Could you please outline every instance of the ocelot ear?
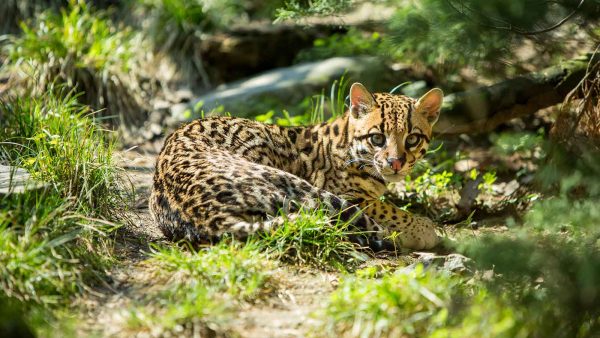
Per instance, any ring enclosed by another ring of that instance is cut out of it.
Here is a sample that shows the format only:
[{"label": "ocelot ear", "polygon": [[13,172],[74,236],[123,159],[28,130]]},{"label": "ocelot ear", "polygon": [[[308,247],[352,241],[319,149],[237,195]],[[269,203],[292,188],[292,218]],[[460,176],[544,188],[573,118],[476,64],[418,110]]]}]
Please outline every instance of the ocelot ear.
[{"label": "ocelot ear", "polygon": [[435,88],[429,91],[420,98],[418,100],[415,108],[418,113],[424,114],[428,121],[433,125],[438,120],[439,114],[443,101],[443,93],[441,89]]},{"label": "ocelot ear", "polygon": [[359,118],[370,112],[375,103],[373,95],[360,83],[356,82],[351,86],[350,91],[350,111],[354,118]]}]

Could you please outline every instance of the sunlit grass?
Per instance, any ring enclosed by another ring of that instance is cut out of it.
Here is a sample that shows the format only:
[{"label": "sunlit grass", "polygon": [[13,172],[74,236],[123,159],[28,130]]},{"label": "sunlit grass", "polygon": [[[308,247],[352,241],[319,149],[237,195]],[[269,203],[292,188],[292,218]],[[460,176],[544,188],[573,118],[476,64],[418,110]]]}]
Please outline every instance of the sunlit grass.
[{"label": "sunlit grass", "polygon": [[112,161],[114,145],[110,135],[95,124],[89,108],[80,105],[71,93],[56,89],[39,96],[5,97],[0,102],[0,162],[13,168],[26,169],[37,184],[20,193],[16,192],[0,196],[0,292],[12,301],[23,304],[30,322],[35,319],[35,330],[46,330],[54,318],[54,313],[72,302],[74,297],[83,293],[106,279],[106,271],[114,262],[112,254],[113,240],[112,235],[118,225],[113,223],[127,206],[128,200],[124,190],[122,174]]},{"label": "sunlit grass", "polygon": [[442,326],[451,302],[451,294],[458,285],[459,280],[445,273],[438,274],[431,270],[425,271],[421,265],[411,271],[400,270],[381,278],[347,277],[331,296],[319,317],[325,319],[325,336],[366,337],[400,337],[407,336],[422,337]]},{"label": "sunlit grass", "polygon": [[[97,109],[102,109],[101,114],[105,116],[118,116],[121,122],[129,123],[138,122],[144,111],[144,92],[141,88],[141,80],[144,76],[142,68],[144,45],[140,35],[125,27],[120,27],[109,19],[104,11],[91,9],[84,1],[70,1],[70,5],[59,12],[49,9],[32,19],[21,23],[21,34],[9,37],[4,49],[15,83],[22,82],[39,94],[43,93],[55,85],[63,84],[70,88],[74,87],[82,93],[78,100]],[[15,77],[22,77],[18,82]]]},{"label": "sunlit grass", "polygon": [[76,101],[78,96],[60,89],[47,91],[43,96],[13,97],[0,101],[0,140],[0,159],[13,165],[27,169],[33,177],[48,184],[64,198],[73,198],[78,210],[90,215],[99,215],[110,216],[123,207],[123,181],[119,171],[113,163],[112,154],[115,147],[115,138],[93,121],[95,115],[88,107],[82,106]]},{"label": "sunlit grass", "polygon": [[293,264],[308,265],[325,269],[347,270],[354,267],[368,259],[368,255],[361,251],[358,245],[350,241],[350,237],[359,234],[357,230],[352,229],[351,225],[338,219],[331,220],[326,211],[322,209],[301,209],[295,217],[291,218],[284,215],[284,220],[283,224],[268,232],[255,236],[255,240],[257,245],[270,253],[275,258]]},{"label": "sunlit grass", "polygon": [[189,282],[191,287],[196,283],[219,292],[223,292],[240,299],[250,300],[260,296],[269,283],[272,272],[277,266],[265,253],[260,251],[257,245],[241,243],[227,240],[223,240],[220,244],[195,251],[183,250],[177,247],[170,246],[155,249],[147,263],[151,266],[158,266],[165,274],[177,274],[177,280],[173,280],[175,284],[183,287]]},{"label": "sunlit grass", "polygon": [[126,311],[128,329],[137,332],[189,332],[198,331],[206,333],[217,328],[219,332],[225,331],[225,324],[231,320],[236,307],[242,302],[253,302],[265,297],[277,287],[273,274],[278,264],[255,245],[226,240],[217,245],[197,250],[180,248],[176,246],[155,247],[148,260],[143,263],[153,271],[153,289],[135,306]]},{"label": "sunlit grass", "polygon": [[76,212],[75,203],[71,200],[63,198],[55,192],[32,192],[5,196],[0,199],[0,288],[5,295],[23,302],[48,307],[68,303],[71,296],[81,293],[91,285],[103,279],[104,271],[112,261],[110,254],[110,232],[114,229],[113,225],[89,218]]}]

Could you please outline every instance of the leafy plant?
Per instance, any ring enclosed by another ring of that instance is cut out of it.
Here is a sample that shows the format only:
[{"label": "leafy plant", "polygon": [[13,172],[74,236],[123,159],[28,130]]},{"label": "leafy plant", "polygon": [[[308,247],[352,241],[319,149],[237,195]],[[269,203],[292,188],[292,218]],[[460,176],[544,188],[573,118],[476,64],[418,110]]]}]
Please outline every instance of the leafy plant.
[{"label": "leafy plant", "polygon": [[381,33],[375,32],[369,34],[361,32],[354,28],[350,28],[345,34],[334,34],[325,38],[319,38],[314,41],[312,48],[306,49],[301,51],[295,59],[300,62],[319,60],[336,56],[353,56],[362,55],[385,54],[380,50],[382,42]]},{"label": "leafy plant", "polygon": [[494,144],[493,150],[499,154],[504,155],[510,155],[514,153],[518,153],[527,158],[532,158],[535,153],[538,152],[538,157],[542,157],[542,149],[544,138],[543,130],[539,130],[537,133],[525,132],[504,132],[500,134],[493,134],[489,137]]},{"label": "leafy plant", "polygon": [[522,322],[523,330],[528,330],[533,337],[553,336],[558,337],[593,337],[599,326],[600,300],[598,296],[600,252],[596,242],[597,234],[587,237],[576,235],[572,237],[564,234],[544,235],[522,231],[508,236],[489,236],[465,244],[463,252],[473,258],[480,269],[493,269],[497,275],[495,279],[486,283],[488,289],[504,298],[512,306],[523,312],[527,319]]},{"label": "leafy plant", "polygon": [[276,22],[291,19],[299,19],[303,17],[314,15],[326,16],[329,15],[335,15],[351,8],[352,0],[323,0],[303,1],[293,0],[291,1],[286,1],[284,6],[277,9],[276,12]]},{"label": "leafy plant", "polygon": [[[564,40],[573,38],[573,34],[597,23],[600,13],[592,3],[583,1],[533,2],[509,2],[498,0],[482,2],[475,0],[462,1],[452,0],[446,1],[432,0],[414,1],[406,2],[388,2],[387,6],[393,6],[397,9],[395,15],[389,19],[384,41],[377,49],[404,62],[409,60],[430,67],[439,75],[457,74],[458,70],[464,67],[472,67],[480,71],[487,71],[488,75],[513,74],[524,71],[515,52],[521,46],[533,42],[538,52],[537,56],[548,55],[552,57],[538,57],[526,61],[538,65],[544,65],[548,60],[564,51]],[[308,16],[330,16],[354,9],[360,2],[345,0],[322,0],[320,1],[291,1],[277,11],[277,20],[293,19],[298,20]],[[593,30],[588,28],[588,34],[594,35]]]}]

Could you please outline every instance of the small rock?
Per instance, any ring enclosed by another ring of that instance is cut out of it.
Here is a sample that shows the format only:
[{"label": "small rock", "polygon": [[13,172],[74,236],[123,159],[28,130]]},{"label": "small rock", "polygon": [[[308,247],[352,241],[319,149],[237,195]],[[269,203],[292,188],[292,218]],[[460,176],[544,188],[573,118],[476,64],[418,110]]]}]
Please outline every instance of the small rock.
[{"label": "small rock", "polygon": [[467,257],[459,254],[449,254],[446,258],[443,267],[443,269],[453,272],[460,272],[468,270],[468,268],[465,263],[468,263],[471,259]]},{"label": "small rock", "polygon": [[162,128],[159,124],[155,123],[151,123],[149,129],[154,135],[160,135],[162,132]]},{"label": "small rock", "polygon": [[190,108],[188,104],[184,103],[178,103],[180,104],[175,104],[171,106],[170,111],[170,117],[177,121],[186,121],[191,119],[192,117],[192,113]]},{"label": "small rock", "polygon": [[187,88],[181,88],[183,89],[178,89],[174,94],[174,98],[175,102],[179,102],[183,103],[190,102],[194,96],[194,95],[191,89]]},{"label": "small rock", "polygon": [[471,159],[464,159],[456,162],[454,166],[454,169],[459,172],[467,172],[475,168],[478,168],[479,164],[480,163],[476,161]]},{"label": "small rock", "polygon": [[171,105],[171,103],[165,100],[160,99],[156,99],[155,101],[154,99],[153,105],[154,109],[160,111],[168,111],[168,110]]},{"label": "small rock", "polygon": [[508,196],[512,194],[520,187],[519,183],[515,180],[511,180],[509,183],[504,182],[497,184],[492,185],[492,188],[495,193],[497,193],[501,194],[505,196]]}]

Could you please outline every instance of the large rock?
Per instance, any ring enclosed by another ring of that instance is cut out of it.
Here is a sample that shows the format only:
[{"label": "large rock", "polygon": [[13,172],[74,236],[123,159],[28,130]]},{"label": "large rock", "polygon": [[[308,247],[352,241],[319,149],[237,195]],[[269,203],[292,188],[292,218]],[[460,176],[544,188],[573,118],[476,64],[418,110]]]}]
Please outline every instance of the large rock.
[{"label": "large rock", "polygon": [[393,71],[377,58],[373,57],[336,57],[321,61],[301,64],[290,67],[269,71],[247,79],[220,86],[215,90],[205,94],[193,100],[187,111],[176,110],[172,117],[177,121],[183,121],[198,117],[201,111],[208,112],[218,108],[231,113],[236,116],[250,116],[257,113],[264,113],[266,109],[271,108],[288,109],[308,96],[320,93],[324,89],[328,90],[334,81],[344,75],[352,81],[358,81],[375,90],[390,90],[394,85],[407,81],[407,75],[411,71],[404,68]]}]

